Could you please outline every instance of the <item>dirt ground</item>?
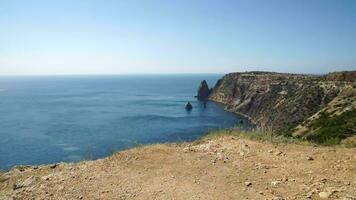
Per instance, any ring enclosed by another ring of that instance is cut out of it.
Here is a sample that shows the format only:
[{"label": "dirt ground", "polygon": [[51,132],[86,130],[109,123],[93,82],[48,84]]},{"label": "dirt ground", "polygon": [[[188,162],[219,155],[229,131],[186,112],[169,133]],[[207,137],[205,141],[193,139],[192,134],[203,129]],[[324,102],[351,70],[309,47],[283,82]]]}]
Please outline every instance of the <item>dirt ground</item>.
[{"label": "dirt ground", "polygon": [[0,199],[163,199],[203,199],[250,199],[254,200],[263,199],[281,200],[286,199],[333,199],[356,200],[356,149],[348,149],[340,147],[317,147],[293,144],[275,144],[259,142],[228,136],[224,136],[200,142],[180,144],[161,144],[136,148],[116,153],[109,157],[103,159],[72,164],[63,163],[43,166],[27,166],[17,167],[0,176]]}]

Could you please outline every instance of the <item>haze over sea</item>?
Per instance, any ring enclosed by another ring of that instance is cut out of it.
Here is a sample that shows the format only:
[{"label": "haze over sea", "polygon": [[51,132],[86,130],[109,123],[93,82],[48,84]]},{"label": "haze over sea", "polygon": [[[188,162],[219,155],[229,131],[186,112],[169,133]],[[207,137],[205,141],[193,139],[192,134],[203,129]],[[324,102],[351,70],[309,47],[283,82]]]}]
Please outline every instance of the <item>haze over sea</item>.
[{"label": "haze over sea", "polygon": [[[211,88],[222,75],[212,75],[202,74],[200,75],[128,75],[106,76],[28,76],[0,77],[0,168],[7,168],[17,165],[42,164],[66,161],[78,161],[86,159],[94,159],[103,157],[115,151],[150,143],[190,141],[196,139],[211,130],[229,127],[239,124],[239,116],[223,110],[223,106],[213,102],[209,102],[206,108],[194,98],[199,82],[205,78]],[[192,102],[193,108],[192,112],[187,112],[184,107],[188,100]],[[248,127],[248,123],[244,123],[244,129]]]}]

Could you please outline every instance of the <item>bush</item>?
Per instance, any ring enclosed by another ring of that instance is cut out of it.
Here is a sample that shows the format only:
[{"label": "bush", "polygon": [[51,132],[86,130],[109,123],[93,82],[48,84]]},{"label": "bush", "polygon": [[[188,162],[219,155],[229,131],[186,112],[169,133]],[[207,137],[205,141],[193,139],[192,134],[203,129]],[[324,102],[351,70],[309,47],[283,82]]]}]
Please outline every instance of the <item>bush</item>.
[{"label": "bush", "polygon": [[345,147],[354,148],[356,147],[356,136],[353,136],[345,139],[341,142]]},{"label": "bush", "polygon": [[328,113],[324,112],[320,113],[320,117],[312,122],[308,127],[314,131],[305,138],[314,142],[324,144],[331,145],[336,144],[340,144],[341,140],[356,135],[356,109],[352,109],[343,113],[340,115],[332,115]]}]

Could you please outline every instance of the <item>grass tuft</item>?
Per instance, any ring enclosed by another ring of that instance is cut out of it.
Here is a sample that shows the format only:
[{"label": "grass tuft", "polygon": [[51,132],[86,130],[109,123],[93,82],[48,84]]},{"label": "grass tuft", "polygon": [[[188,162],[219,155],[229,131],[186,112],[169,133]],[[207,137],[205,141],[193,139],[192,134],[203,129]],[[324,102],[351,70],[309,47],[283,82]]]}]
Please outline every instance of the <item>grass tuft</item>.
[{"label": "grass tuft", "polygon": [[267,131],[253,130],[249,131],[231,128],[232,129],[223,129],[218,131],[214,131],[209,133],[201,138],[202,141],[224,136],[234,136],[248,139],[258,141],[268,142],[275,143],[290,143],[305,144],[309,144],[311,143],[303,139],[290,137],[287,137],[283,135],[277,134],[275,132],[271,131]]},{"label": "grass tuft", "polygon": [[355,148],[356,146],[356,136],[352,136],[354,137],[350,137],[345,139],[341,142],[345,147],[351,148]]}]

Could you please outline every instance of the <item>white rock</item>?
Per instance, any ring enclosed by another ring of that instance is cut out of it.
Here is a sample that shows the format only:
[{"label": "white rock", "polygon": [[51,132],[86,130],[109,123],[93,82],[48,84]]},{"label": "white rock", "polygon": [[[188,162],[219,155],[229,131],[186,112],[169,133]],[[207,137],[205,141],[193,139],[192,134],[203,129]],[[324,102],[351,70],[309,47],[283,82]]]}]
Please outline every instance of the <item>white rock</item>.
[{"label": "white rock", "polygon": [[280,181],[272,181],[271,184],[271,186],[275,187],[281,183]]},{"label": "white rock", "polygon": [[285,200],[285,198],[281,197],[273,197],[272,200]]},{"label": "white rock", "polygon": [[14,186],[14,190],[25,187],[29,187],[31,185],[37,180],[37,178],[33,176],[30,177],[26,179],[26,180],[21,183],[16,183]]},{"label": "white rock", "polygon": [[320,198],[323,199],[328,199],[331,195],[333,193],[329,192],[320,192],[319,195]]}]

